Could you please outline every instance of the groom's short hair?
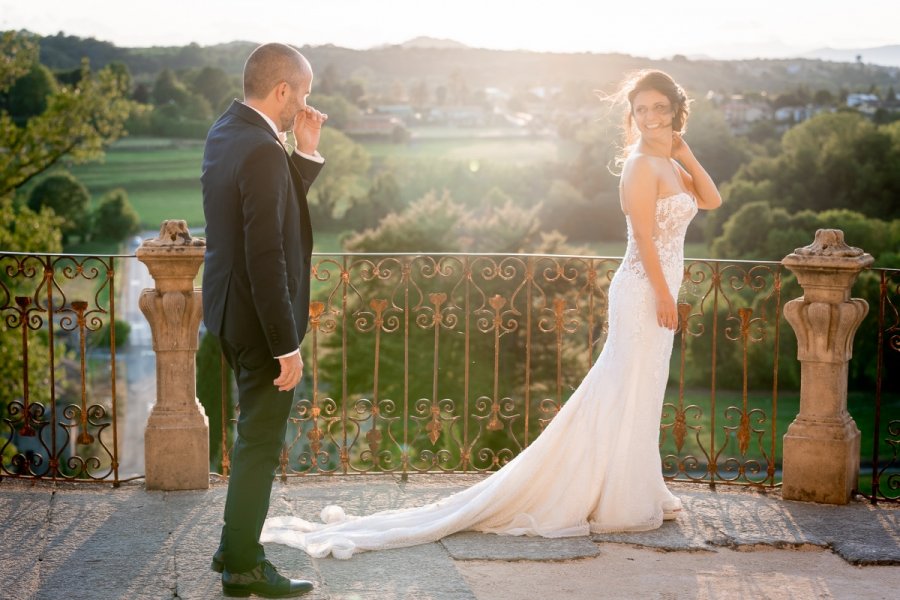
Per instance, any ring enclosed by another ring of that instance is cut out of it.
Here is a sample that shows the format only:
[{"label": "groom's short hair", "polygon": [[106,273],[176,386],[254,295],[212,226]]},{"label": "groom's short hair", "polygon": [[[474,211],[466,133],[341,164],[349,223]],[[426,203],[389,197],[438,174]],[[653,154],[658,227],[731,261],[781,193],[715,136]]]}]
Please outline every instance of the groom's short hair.
[{"label": "groom's short hair", "polygon": [[245,64],[243,72],[243,86],[244,98],[264,99],[274,87],[283,81],[295,86],[299,84],[302,77],[311,75],[311,69],[308,62],[299,51],[289,45],[278,43],[268,43],[257,47],[249,56]]}]

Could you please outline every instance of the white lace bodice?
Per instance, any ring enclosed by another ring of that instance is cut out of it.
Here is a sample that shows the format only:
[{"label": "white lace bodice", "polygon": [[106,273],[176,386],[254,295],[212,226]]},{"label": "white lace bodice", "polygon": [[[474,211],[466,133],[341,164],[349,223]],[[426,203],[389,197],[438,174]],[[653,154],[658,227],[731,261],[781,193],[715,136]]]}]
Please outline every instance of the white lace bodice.
[{"label": "white lace bodice", "polygon": [[[698,211],[697,205],[693,197],[685,191],[657,200],[656,209],[656,223],[653,234],[653,238],[659,257],[662,269],[670,288],[680,285],[683,272],[684,242],[687,227]],[[627,247],[620,270],[646,279],[646,274],[634,236],[632,223],[630,217],[626,216],[627,232]]]}]

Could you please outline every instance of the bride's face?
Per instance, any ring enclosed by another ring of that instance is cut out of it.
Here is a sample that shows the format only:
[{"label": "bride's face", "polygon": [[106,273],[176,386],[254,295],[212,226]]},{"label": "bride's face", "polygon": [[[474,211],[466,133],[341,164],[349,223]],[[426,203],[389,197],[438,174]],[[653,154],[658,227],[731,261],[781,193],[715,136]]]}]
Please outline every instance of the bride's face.
[{"label": "bride's face", "polygon": [[672,132],[673,112],[673,107],[667,96],[655,90],[647,90],[639,93],[635,96],[632,105],[632,113],[634,121],[642,136],[651,138],[671,136]]}]

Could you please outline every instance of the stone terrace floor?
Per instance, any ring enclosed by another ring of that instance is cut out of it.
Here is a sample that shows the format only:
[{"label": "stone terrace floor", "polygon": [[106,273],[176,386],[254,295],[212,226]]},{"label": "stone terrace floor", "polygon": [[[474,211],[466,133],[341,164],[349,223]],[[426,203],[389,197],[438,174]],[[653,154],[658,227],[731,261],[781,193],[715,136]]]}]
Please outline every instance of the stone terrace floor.
[{"label": "stone terrace floor", "polygon": [[[720,485],[714,492],[707,486],[676,484],[671,487],[684,500],[685,514],[653,532],[560,539],[518,538],[463,532],[439,542],[410,548],[355,555],[351,560],[311,559],[300,551],[278,545],[267,546],[268,557],[287,575],[312,579],[318,587],[304,599],[375,599],[496,600],[610,598],[891,598],[898,598],[900,578],[900,507],[856,502],[840,507],[783,501],[777,492],[761,493]],[[221,597],[219,577],[208,568],[217,540],[227,485],[216,478],[207,492],[147,492],[140,480],[120,486],[32,483],[5,479],[0,484],[0,599],[204,599]],[[314,520],[324,505],[337,502],[353,514],[423,504],[477,482],[478,476],[412,475],[407,483],[386,475],[374,476],[296,478],[274,486],[270,515],[295,515]]]}]

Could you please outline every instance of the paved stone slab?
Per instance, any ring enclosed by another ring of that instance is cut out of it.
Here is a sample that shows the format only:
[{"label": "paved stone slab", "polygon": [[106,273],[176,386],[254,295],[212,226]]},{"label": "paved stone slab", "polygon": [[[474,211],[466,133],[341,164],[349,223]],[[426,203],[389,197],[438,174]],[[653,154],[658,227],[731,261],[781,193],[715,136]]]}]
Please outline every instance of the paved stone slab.
[{"label": "paved stone slab", "polygon": [[508,536],[474,532],[463,532],[444,538],[441,542],[454,560],[499,560],[503,561],[544,560],[567,560],[599,556],[601,550],[587,536],[551,539],[547,538],[520,536]]},{"label": "paved stone slab", "polygon": [[39,586],[39,575],[38,562],[46,544],[48,516],[54,492],[48,488],[39,487],[33,488],[23,486],[10,489],[0,497],[0,547],[2,555],[2,568],[0,568],[0,599],[33,598]]},{"label": "paved stone slab", "polygon": [[270,515],[277,516],[287,515],[300,517],[310,521],[317,521],[322,508],[330,504],[340,505],[349,515],[365,515],[378,511],[418,506],[435,501],[462,490],[482,479],[481,475],[443,478],[433,477],[414,478],[409,482],[403,482],[398,475],[362,475],[341,479],[324,477],[290,478],[286,483],[276,482],[273,488]]},{"label": "paved stone slab", "polygon": [[835,552],[850,563],[860,565],[893,565],[900,564],[900,505],[883,505],[873,506],[865,502],[854,502],[847,506],[819,505],[788,501],[781,501],[782,509],[789,519],[805,530],[812,532],[831,546]]},{"label": "paved stone slab", "polygon": [[175,589],[174,568],[168,533],[164,524],[165,507],[163,493],[146,493],[140,486],[129,486],[115,490],[68,486],[74,489],[57,489],[51,508],[47,532],[47,545],[40,564],[40,586],[37,592],[39,598],[72,600],[120,597],[171,597]]},{"label": "paved stone slab", "polygon": [[457,570],[452,560],[440,544],[434,543],[412,547],[375,552],[366,552],[355,555],[349,560],[330,559],[313,559],[324,583],[320,591],[332,600],[474,600],[475,596]]},{"label": "paved stone slab", "polygon": [[[350,600],[493,598],[499,587],[486,587],[494,568],[506,578],[528,578],[542,564],[552,571],[581,573],[588,590],[611,567],[607,562],[631,547],[634,560],[651,562],[637,569],[653,569],[677,559],[657,552],[649,556],[634,546],[679,552],[679,560],[697,550],[712,552],[709,561],[728,560],[732,549],[763,552],[742,553],[757,561],[759,572],[781,570],[791,580],[791,565],[770,548],[789,548],[792,556],[810,555],[795,549],[829,548],[852,564],[900,564],[900,506],[856,503],[840,507],[783,501],[777,493],[761,494],[742,488],[720,486],[716,491],[677,484],[672,487],[685,503],[685,513],[655,531],[552,540],[464,532],[437,543],[396,550],[361,554],[348,561],[310,558],[301,551],[275,544],[268,545],[267,554],[285,574],[314,580],[318,588],[307,598]],[[0,485],[0,548],[14,548],[0,562],[0,600],[58,599],[187,598],[203,599],[220,597],[220,577],[209,569],[210,556],[217,545],[226,490],[225,483],[214,483],[209,490],[190,492],[149,492],[137,481],[112,490],[108,485],[30,484],[5,480]],[[365,476],[349,478],[295,478],[275,484],[270,514],[300,516],[314,521],[323,506],[336,503],[357,514],[418,505],[440,499],[481,479],[477,476],[414,476],[406,483],[395,476]],[[474,593],[461,573],[481,573]],[[556,576],[550,588],[563,591]],[[721,575],[713,568],[709,582]],[[871,576],[877,580],[883,566]]]},{"label": "paved stone slab", "polygon": [[686,509],[677,521],[664,523],[660,529],[649,532],[592,535],[593,541],[623,543],[669,551],[700,550],[713,550],[718,547],[746,549],[756,546],[779,548],[829,547],[852,564],[900,564],[900,510],[896,507],[884,506],[874,507],[864,502],[854,502],[846,506],[822,505],[785,501],[776,494],[768,494],[735,488],[713,491],[685,490],[678,487],[677,492]]},{"label": "paved stone slab", "polygon": [[175,578],[175,589],[178,598],[189,600],[215,598],[221,593],[221,575],[212,571],[210,567],[211,558],[218,546],[226,488],[220,485],[204,491],[178,491],[165,493],[165,526],[171,541]]}]

